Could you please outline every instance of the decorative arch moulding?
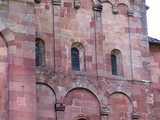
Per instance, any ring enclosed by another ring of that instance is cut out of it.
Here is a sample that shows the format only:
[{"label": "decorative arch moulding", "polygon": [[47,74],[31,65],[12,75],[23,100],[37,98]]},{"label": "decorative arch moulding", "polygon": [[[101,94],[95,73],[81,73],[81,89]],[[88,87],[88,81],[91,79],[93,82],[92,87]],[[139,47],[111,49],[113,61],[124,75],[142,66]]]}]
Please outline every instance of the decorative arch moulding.
[{"label": "decorative arch moulding", "polygon": [[[56,5],[61,5],[61,3],[65,3],[63,1],[65,0],[53,0],[53,4]],[[92,1],[94,5],[102,3],[101,2],[101,0],[90,0]],[[80,3],[81,0],[73,0],[73,3],[76,2]],[[40,0],[40,1],[41,1],[42,0]],[[79,6],[78,7],[79,9]]]},{"label": "decorative arch moulding", "polygon": [[123,5],[128,7],[128,11],[133,11],[134,2],[131,2],[134,0],[124,0],[116,2],[116,0],[98,0],[98,3],[104,4],[107,3],[111,4],[112,7],[116,8],[120,5]]},{"label": "decorative arch moulding", "polygon": [[[85,87],[80,87],[76,86],[74,87],[69,89],[65,91],[64,96],[64,98],[65,98],[73,91],[77,90],[82,91],[80,90],[85,91],[91,94],[95,97],[99,104],[100,106],[102,101],[102,96],[98,95],[96,90],[95,90],[89,86],[87,87],[89,88]],[[104,99],[106,99],[105,97]],[[63,99],[63,100],[64,100],[65,99]]]}]

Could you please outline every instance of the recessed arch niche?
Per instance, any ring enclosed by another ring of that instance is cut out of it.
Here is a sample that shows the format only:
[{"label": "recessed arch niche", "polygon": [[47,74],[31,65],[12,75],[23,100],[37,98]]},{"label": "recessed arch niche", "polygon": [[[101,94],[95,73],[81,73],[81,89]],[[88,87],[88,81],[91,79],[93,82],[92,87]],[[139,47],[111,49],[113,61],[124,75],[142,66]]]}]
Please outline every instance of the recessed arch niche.
[{"label": "recessed arch niche", "polygon": [[37,88],[37,120],[48,120],[46,119],[56,120],[55,106],[56,100],[56,96],[54,91],[51,87],[46,84],[42,83],[37,83],[36,90]]},{"label": "recessed arch niche", "polygon": [[114,94],[110,95],[108,102],[108,104],[110,111],[109,116],[109,120],[131,120],[131,115],[133,111],[133,107],[131,101],[128,96],[122,93],[118,92],[116,93],[112,93]]},{"label": "recessed arch niche", "polygon": [[[73,120],[100,120],[100,106],[99,102],[97,98],[93,93],[86,89],[80,88],[76,88],[78,89],[74,89],[68,92],[64,99],[65,108],[64,115],[64,120],[70,120],[68,119]],[[84,116],[88,116],[86,117],[82,117],[82,115]]]}]

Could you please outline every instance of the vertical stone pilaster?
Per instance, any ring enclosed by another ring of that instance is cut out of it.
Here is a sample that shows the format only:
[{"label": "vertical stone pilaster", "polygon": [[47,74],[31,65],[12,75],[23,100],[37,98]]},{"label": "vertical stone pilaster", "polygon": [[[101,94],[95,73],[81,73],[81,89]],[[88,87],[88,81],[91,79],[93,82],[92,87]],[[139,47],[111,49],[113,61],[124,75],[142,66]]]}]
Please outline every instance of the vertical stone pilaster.
[{"label": "vertical stone pilaster", "polygon": [[97,4],[93,6],[94,15],[95,23],[95,49],[96,63],[97,65],[96,66],[98,75],[102,75],[105,70],[103,59],[103,42],[104,38],[102,30],[102,19],[101,14],[102,10],[102,6],[101,4]]},{"label": "vertical stone pilaster", "polygon": [[9,48],[9,120],[36,120],[36,90],[35,69],[35,46],[35,41],[34,10],[34,6],[32,3],[23,1],[13,1],[11,0],[9,4],[9,12],[8,21],[10,22],[8,26],[11,31],[13,36],[11,40],[9,42],[8,40]]},{"label": "vertical stone pilaster", "polygon": [[54,3],[54,14],[53,12],[54,16],[54,71],[56,72],[61,71],[62,65],[61,67],[62,63],[61,58],[62,54],[61,51],[62,53],[61,48],[61,43],[62,45],[61,40],[61,28],[59,26],[61,23],[61,19],[63,15],[62,9],[61,6],[61,1],[59,0],[55,0]]}]

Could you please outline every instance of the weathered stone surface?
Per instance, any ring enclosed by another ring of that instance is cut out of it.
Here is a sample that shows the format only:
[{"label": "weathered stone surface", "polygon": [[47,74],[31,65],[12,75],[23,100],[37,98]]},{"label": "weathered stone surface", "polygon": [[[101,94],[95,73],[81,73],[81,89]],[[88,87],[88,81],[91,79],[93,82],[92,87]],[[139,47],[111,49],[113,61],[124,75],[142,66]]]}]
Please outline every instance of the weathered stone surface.
[{"label": "weathered stone surface", "polygon": [[[135,119],[146,120],[159,120],[160,96],[160,48],[159,42],[148,42],[146,22],[146,11],[145,0],[120,0],[122,1],[114,0],[99,0],[78,0],[78,2],[73,0],[43,0],[39,3],[34,3],[34,0],[10,0],[9,2],[0,0],[0,120],[78,120],[116,120],[120,119],[127,120]],[[44,42],[45,56],[45,60],[43,66],[36,66],[35,61],[35,54],[36,38],[40,39]],[[80,71],[72,70],[71,51],[71,47],[77,47],[80,52]],[[113,51],[119,51],[118,62],[117,66],[120,74],[112,75],[111,56]]]}]

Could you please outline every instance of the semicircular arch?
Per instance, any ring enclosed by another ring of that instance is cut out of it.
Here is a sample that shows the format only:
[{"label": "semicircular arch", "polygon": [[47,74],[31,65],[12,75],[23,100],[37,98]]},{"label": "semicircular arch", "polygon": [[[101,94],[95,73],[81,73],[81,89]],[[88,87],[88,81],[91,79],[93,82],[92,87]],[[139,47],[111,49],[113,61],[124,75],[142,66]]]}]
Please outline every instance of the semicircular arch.
[{"label": "semicircular arch", "polygon": [[[64,101],[65,107],[65,111],[64,111],[66,116],[65,117],[64,116],[65,120],[72,119],[70,120],[75,120],[76,117],[77,119],[78,120],[82,120],[80,119],[86,120],[85,118],[80,115],[87,116],[88,119],[95,119],[100,120],[100,104],[96,96],[97,95],[95,95],[89,90],[85,88],[76,88],[74,89],[73,89],[69,91],[68,92],[65,97],[63,103]],[[75,113],[73,114],[71,114],[74,109],[75,111]]]},{"label": "semicircular arch", "polygon": [[132,110],[133,108],[133,101],[130,95],[125,93],[126,92],[118,91],[114,91],[116,92],[112,92],[108,97],[108,100],[112,95],[117,94],[121,94],[127,97],[130,102],[132,106]]},{"label": "semicircular arch", "polygon": [[99,97],[97,96],[95,92],[87,88],[83,87],[77,87],[73,88],[67,91],[67,92],[64,97],[64,98],[68,96],[67,95],[71,92],[75,90],[85,90],[92,94],[97,100],[100,105],[101,103]]},{"label": "semicircular arch", "polygon": [[35,83],[38,85],[42,85],[47,87],[51,90],[55,97],[56,102],[57,100],[56,93],[54,89],[49,85],[46,83],[40,82]]},{"label": "semicircular arch", "polygon": [[133,105],[131,100],[129,96],[122,92],[115,92],[111,94],[110,93],[108,100],[108,106],[110,111],[109,116],[109,120],[124,119],[131,120],[131,116],[133,112]]},{"label": "semicircular arch", "polygon": [[37,119],[45,120],[48,119],[48,116],[46,114],[46,110],[48,114],[49,113],[50,113],[49,118],[54,120],[55,120],[57,116],[56,115],[55,105],[56,103],[56,95],[54,91],[48,84],[42,83],[37,83],[36,86],[37,84],[36,88],[37,106],[37,112],[42,114],[37,114]]}]

